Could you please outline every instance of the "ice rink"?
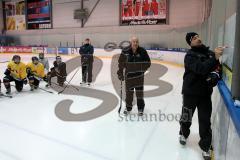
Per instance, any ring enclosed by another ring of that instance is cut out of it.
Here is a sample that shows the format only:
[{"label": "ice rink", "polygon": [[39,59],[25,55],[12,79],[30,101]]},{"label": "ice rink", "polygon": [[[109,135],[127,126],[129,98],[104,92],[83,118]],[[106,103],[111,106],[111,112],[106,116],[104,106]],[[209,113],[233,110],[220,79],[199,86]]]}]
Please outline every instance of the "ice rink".
[{"label": "ice rink", "polygon": [[[156,73],[165,69],[160,78],[159,89],[164,88],[166,84],[170,90],[157,96],[146,96],[145,99],[146,106],[145,111],[146,116],[140,119],[136,116],[122,118],[117,113],[120,102],[118,93],[121,87],[112,85],[119,83],[115,79],[111,77],[113,70],[111,65],[112,59],[105,57],[100,57],[102,64],[102,69],[98,66],[93,67],[99,69],[99,73],[94,83],[90,88],[84,87],[80,87],[81,75],[81,67],[70,83],[79,89],[79,92],[73,87],[67,87],[68,91],[73,90],[72,94],[56,94],[63,88],[45,88],[45,82],[41,82],[40,87],[54,92],[54,95],[41,90],[31,92],[28,85],[24,86],[23,93],[18,93],[12,88],[12,99],[0,97],[0,160],[106,160],[157,160],[161,159],[176,160],[201,160],[201,151],[197,144],[199,140],[197,119],[196,112],[193,120],[193,124],[191,128],[191,134],[185,147],[180,146],[178,139],[179,125],[178,121],[181,111],[182,99],[181,95],[182,79],[184,70],[182,67],[167,63],[154,61]],[[102,115],[87,121],[81,121],[81,117],[77,116],[70,119],[65,119],[61,117],[57,105],[63,100],[69,100],[72,104],[69,111],[73,114],[80,115],[93,109],[104,103],[108,106],[108,100],[114,105],[113,109]],[[94,93],[105,93],[109,94],[112,99],[104,99],[94,98]],[[0,77],[2,80],[7,63],[0,63]],[[145,90],[150,92],[158,87],[158,86],[145,84]],[[5,54],[0,56],[2,62],[11,59],[12,55]],[[21,55],[24,62],[29,62],[32,55]],[[78,68],[69,72],[67,80],[69,81]],[[63,56],[63,60],[66,61],[73,57]],[[133,113],[137,113],[137,108],[135,104]],[[155,118],[150,119],[150,115],[155,115]],[[6,91],[2,84],[2,92]],[[125,107],[125,103],[123,103],[122,113]],[[54,59],[50,58],[50,65]]]}]

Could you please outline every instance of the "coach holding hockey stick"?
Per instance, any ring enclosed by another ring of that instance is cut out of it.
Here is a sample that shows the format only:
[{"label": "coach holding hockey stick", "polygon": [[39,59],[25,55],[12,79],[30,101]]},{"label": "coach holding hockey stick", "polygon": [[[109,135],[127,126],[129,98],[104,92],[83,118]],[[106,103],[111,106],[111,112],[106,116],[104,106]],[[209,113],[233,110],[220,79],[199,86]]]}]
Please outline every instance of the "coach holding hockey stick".
[{"label": "coach holding hockey stick", "polygon": [[133,105],[132,106],[134,92],[136,93],[137,101],[138,112],[138,116],[142,116],[144,111],[145,106],[144,97],[144,74],[151,65],[151,62],[147,52],[145,49],[139,46],[139,41],[137,37],[132,37],[131,40],[131,46],[128,48],[123,50],[119,58],[118,62],[118,66],[119,68],[117,73],[120,81],[124,81],[125,79],[126,97],[126,108],[124,111],[124,115],[128,115],[131,112]]}]

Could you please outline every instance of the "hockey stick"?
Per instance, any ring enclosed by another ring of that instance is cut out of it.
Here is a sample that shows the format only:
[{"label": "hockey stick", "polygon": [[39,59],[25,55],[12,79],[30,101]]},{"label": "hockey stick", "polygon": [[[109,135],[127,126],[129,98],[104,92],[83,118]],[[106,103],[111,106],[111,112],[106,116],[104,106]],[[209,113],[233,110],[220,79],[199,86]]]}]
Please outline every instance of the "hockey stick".
[{"label": "hockey stick", "polygon": [[[65,76],[58,75],[60,74],[56,72],[56,77],[65,78],[67,77]],[[78,92],[79,90],[79,89],[73,86],[70,86],[73,88],[77,90]],[[70,82],[66,80],[64,81],[67,82],[69,85]],[[52,83],[59,86],[57,83],[51,82]]]},{"label": "hockey stick", "polygon": [[[0,97],[1,97],[14,98],[10,95],[7,95],[2,93],[1,91],[1,87],[0,88]],[[2,83],[4,82],[2,82],[0,80],[0,83]],[[0,84],[0,86],[2,85]]]},{"label": "hockey stick", "polygon": [[38,88],[39,89],[48,93],[54,94],[54,92],[50,91],[47,90],[33,84],[31,84],[28,82],[29,85],[31,86],[31,85]]},{"label": "hockey stick", "polygon": [[0,97],[1,97],[14,98],[10,95],[7,95],[2,93],[0,93]]},{"label": "hockey stick", "polygon": [[[62,76],[58,73],[56,71],[56,77],[64,78],[64,79],[68,76]],[[73,88],[78,91],[79,91],[79,89],[73,86],[70,86]],[[50,82],[58,86],[63,87],[58,84],[53,82],[52,82]],[[70,82],[66,80],[65,81],[68,85]],[[49,84],[48,81],[47,83]]]},{"label": "hockey stick", "polygon": [[[46,90],[38,86],[38,87],[38,89],[39,89],[48,93],[54,94],[54,92]],[[16,87],[15,85],[11,85],[9,86]],[[37,86],[33,85],[35,87],[37,87]],[[29,85],[31,84],[29,83],[28,83]]]},{"label": "hockey stick", "polygon": [[[1,86],[0,89],[0,97],[1,97],[14,98],[10,95],[7,95],[2,93],[1,90]],[[0,81],[0,87],[2,82],[3,83],[4,82]]]},{"label": "hockey stick", "polygon": [[120,116],[120,114],[122,106],[122,89],[123,89],[122,85],[122,81],[121,79],[121,83],[120,96],[120,106],[118,112]]},{"label": "hockey stick", "polygon": [[[57,73],[57,75],[56,73],[57,77],[66,78],[66,76],[62,76]],[[77,90],[78,92],[79,90],[79,89],[73,86],[70,86],[73,88]],[[69,85],[70,82],[66,80],[64,81],[67,82]],[[55,82],[55,84],[56,84],[56,83]]]},{"label": "hockey stick", "polygon": [[[69,86],[78,91],[80,90],[76,87],[71,85]],[[70,83],[68,81],[65,82]]]},{"label": "hockey stick", "polygon": [[[71,85],[69,86],[78,91],[80,90],[76,87]],[[50,82],[57,86],[62,87],[60,85],[54,82]],[[70,82],[68,81],[64,81],[68,83]]]},{"label": "hockey stick", "polygon": [[[47,90],[35,85],[30,83],[30,82],[27,83],[30,85],[31,87],[31,85],[38,88],[43,91],[53,94],[55,92],[49,91]],[[44,81],[42,78],[36,75],[34,75],[34,78],[38,80],[40,83],[40,81]]]},{"label": "hockey stick", "polygon": [[[46,90],[38,86],[36,86],[32,84],[31,84],[28,82],[27,84],[31,85],[29,86],[33,85],[34,87],[38,87],[40,90],[53,94],[54,92]],[[14,78],[15,80],[20,81],[22,80],[18,78]],[[9,86],[16,87],[15,85],[11,85]]]},{"label": "hockey stick", "polygon": [[54,94],[54,92],[46,90],[40,87],[37,87],[41,90],[52,94]]},{"label": "hockey stick", "polygon": [[80,67],[79,67],[72,77],[68,83],[64,88],[62,91],[58,92],[58,94],[60,94],[64,92],[65,90],[69,85],[72,80],[78,72],[80,69]]},{"label": "hockey stick", "polygon": [[11,61],[9,61],[1,61],[0,63],[7,63]]}]

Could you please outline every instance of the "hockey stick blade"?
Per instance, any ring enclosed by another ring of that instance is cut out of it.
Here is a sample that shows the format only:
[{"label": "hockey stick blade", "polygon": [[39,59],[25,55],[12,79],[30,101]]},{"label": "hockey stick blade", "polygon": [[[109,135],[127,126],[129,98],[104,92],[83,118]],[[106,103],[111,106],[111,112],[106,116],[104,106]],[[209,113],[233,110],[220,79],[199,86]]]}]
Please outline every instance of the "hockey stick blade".
[{"label": "hockey stick blade", "polygon": [[0,93],[0,97],[14,98],[10,95],[2,94],[1,95]]},{"label": "hockey stick blade", "polygon": [[39,89],[48,93],[54,94],[54,92],[50,91],[44,89],[39,87]]}]

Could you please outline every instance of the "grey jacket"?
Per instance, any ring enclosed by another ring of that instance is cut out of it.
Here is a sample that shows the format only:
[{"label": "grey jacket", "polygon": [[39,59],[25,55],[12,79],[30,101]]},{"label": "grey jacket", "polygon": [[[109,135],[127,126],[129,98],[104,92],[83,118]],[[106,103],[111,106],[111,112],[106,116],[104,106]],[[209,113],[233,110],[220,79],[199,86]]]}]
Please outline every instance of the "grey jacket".
[{"label": "grey jacket", "polygon": [[43,58],[45,59],[38,59],[40,60],[38,61],[44,65],[44,69],[47,71],[49,71],[49,63],[47,58]]}]

